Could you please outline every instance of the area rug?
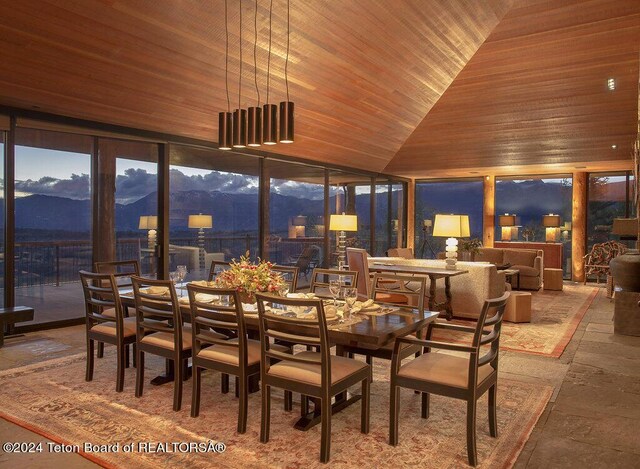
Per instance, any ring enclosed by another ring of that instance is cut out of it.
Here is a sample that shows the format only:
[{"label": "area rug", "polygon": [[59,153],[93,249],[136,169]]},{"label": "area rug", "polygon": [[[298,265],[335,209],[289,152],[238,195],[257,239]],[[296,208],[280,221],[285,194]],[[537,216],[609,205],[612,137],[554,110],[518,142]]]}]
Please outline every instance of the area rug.
[{"label": "area rug", "polygon": [[[532,314],[530,323],[516,323],[504,322],[501,333],[500,346],[501,350],[509,350],[557,358],[560,357],[571,340],[579,324],[598,293],[599,289],[594,287],[577,284],[565,284],[563,291],[544,291],[532,292]],[[465,342],[469,335],[448,332],[444,333],[439,331],[433,338],[446,340],[451,338],[457,342]],[[474,325],[473,321],[465,321],[453,320],[457,324]]]},{"label": "area rug", "polygon": [[[260,393],[250,395],[247,434],[236,434],[238,402],[233,393],[220,394],[219,374],[211,372],[204,374],[201,412],[198,418],[190,418],[191,379],[185,383],[183,406],[180,412],[172,412],[172,385],[154,386],[146,385],[143,398],[134,398],[135,371],[127,369],[124,393],[115,393],[115,357],[106,350],[105,359],[97,360],[94,381],[84,382],[84,355],[76,355],[0,372],[1,417],[58,442],[77,446],[82,455],[105,467],[170,468],[240,467],[245,468],[292,468],[329,467],[319,463],[320,426],[302,433],[292,428],[299,415],[299,404],[290,413],[283,410],[282,391],[273,391],[270,441],[266,445],[259,442],[260,420]],[[388,446],[389,362],[376,360],[371,394],[371,431],[367,436],[359,432],[360,407],[358,403],[335,415],[332,422],[331,467],[348,468],[371,467],[391,467],[457,468],[466,466],[465,419],[466,403],[433,395],[430,419],[420,419],[420,397],[407,389],[401,393],[400,444],[396,447]],[[477,419],[479,467],[496,468],[512,466],[551,396],[552,388],[544,385],[500,379],[498,394],[498,438],[489,437],[486,397],[480,398]],[[165,368],[161,361],[148,356],[146,373],[150,378]],[[83,452],[84,444],[116,446],[102,448],[105,452]],[[215,453],[216,442],[224,442],[225,452]],[[203,445],[189,447],[190,442]]]}]

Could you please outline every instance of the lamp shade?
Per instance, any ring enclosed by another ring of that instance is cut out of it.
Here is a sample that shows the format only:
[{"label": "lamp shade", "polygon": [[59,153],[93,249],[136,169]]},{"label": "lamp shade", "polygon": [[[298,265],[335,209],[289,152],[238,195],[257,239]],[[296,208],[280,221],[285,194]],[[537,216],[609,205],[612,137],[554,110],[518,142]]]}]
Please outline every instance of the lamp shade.
[{"label": "lamp shade", "polygon": [[560,215],[548,214],[550,215],[544,215],[543,218],[543,226],[546,227],[558,227],[561,225],[560,220]]},{"label": "lamp shade", "polygon": [[434,223],[433,236],[448,237],[470,237],[469,219],[469,215],[450,215],[436,214]]},{"label": "lamp shade", "polygon": [[499,226],[504,227],[509,227],[516,226],[516,216],[515,214],[513,215],[505,214],[499,216]]},{"label": "lamp shade", "polygon": [[357,215],[333,214],[330,217],[330,224],[329,229],[332,231],[357,231]]},{"label": "lamp shade", "polygon": [[305,226],[307,222],[307,217],[305,216],[300,215],[298,216],[293,217],[292,221],[292,225],[297,226]]},{"label": "lamp shade", "polygon": [[572,230],[572,223],[567,221],[565,221],[562,227],[563,232],[564,231],[568,231]]},{"label": "lamp shade", "polygon": [[638,218],[617,218],[613,220],[612,234],[622,236],[633,237],[637,237],[638,233]]},{"label": "lamp shade", "polygon": [[144,230],[153,230],[157,229],[157,216],[140,216],[139,221],[139,229]]},{"label": "lamp shade", "polygon": [[188,228],[212,228],[212,215],[207,215],[200,214],[196,215],[189,215],[188,222]]}]

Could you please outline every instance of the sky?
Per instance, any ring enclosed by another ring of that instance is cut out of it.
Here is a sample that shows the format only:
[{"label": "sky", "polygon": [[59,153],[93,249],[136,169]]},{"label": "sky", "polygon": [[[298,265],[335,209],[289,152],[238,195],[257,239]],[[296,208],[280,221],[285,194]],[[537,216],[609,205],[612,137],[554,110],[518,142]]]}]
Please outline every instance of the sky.
[{"label": "sky", "polygon": [[[84,154],[20,146],[16,146],[16,196],[20,197],[35,194],[39,194],[77,199],[90,199],[90,155]],[[179,166],[170,166],[170,185],[172,191],[202,190],[207,191],[217,190],[225,193],[248,194],[258,194],[258,177]],[[116,163],[116,202],[124,204],[131,203],[157,190],[157,168],[155,163],[119,158]],[[272,179],[272,191],[278,194],[310,199],[323,199],[324,193],[322,185]]]}]

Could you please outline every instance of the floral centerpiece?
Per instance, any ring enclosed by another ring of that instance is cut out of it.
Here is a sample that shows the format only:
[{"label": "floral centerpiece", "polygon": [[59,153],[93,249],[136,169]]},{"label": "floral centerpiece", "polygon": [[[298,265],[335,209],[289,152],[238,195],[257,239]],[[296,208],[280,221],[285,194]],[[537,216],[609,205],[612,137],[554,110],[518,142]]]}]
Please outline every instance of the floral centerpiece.
[{"label": "floral centerpiece", "polygon": [[252,263],[247,256],[242,256],[239,262],[234,260],[230,264],[230,268],[219,273],[214,281],[214,285],[219,288],[235,289],[239,294],[241,302],[246,303],[256,303],[255,292],[264,292],[281,295],[285,293],[287,288],[287,284],[281,274],[272,270],[273,263],[261,260],[257,263]]}]

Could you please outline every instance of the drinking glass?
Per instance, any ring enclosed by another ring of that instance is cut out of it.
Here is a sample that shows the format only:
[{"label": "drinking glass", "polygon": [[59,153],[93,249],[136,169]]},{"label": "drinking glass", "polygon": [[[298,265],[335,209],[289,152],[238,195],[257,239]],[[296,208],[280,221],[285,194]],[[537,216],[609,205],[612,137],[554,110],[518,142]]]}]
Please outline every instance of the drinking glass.
[{"label": "drinking glass", "polygon": [[[178,265],[177,268],[177,273],[179,282],[182,284],[183,282],[187,275],[187,266],[185,265]],[[181,290],[182,290],[182,286],[181,284],[180,289]]]},{"label": "drinking glass", "polygon": [[341,283],[339,279],[334,279],[336,280],[330,280],[329,285],[329,291],[333,299],[334,306],[337,307],[337,298],[340,292],[341,287]]},{"label": "drinking glass", "polygon": [[[351,312],[356,301],[357,301],[358,293],[357,288],[349,287],[344,289],[344,297],[346,304],[345,313],[345,317],[347,318],[351,316]],[[348,315],[346,312],[348,310]]]}]

